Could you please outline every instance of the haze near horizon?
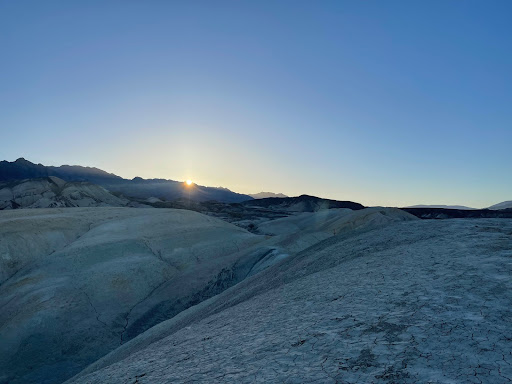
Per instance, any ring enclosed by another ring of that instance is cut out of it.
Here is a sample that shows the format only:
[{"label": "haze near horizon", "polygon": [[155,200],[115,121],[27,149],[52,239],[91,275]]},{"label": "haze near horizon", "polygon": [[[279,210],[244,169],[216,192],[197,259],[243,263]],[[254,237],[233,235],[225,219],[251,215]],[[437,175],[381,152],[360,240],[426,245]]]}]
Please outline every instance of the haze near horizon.
[{"label": "haze near horizon", "polygon": [[0,160],[14,161],[18,157],[47,165],[74,164],[97,167],[127,178],[139,177],[190,180],[202,185],[222,186],[243,194],[270,191],[292,195],[308,194],[372,205],[456,204],[482,208],[511,198],[512,181],[507,177],[512,158],[509,146],[512,137],[510,104],[512,100],[512,27],[508,21],[512,4],[506,1],[426,2],[230,2],[39,2],[0,2],[0,46],[4,55],[0,65],[0,98],[3,147]]}]

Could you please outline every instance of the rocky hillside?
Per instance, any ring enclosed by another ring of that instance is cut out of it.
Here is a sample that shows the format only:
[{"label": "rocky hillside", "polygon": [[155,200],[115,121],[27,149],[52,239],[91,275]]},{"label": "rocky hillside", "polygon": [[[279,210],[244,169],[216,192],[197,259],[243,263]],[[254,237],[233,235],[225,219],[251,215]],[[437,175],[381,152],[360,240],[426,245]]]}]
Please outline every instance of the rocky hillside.
[{"label": "rocky hillside", "polygon": [[54,176],[49,177],[7,182],[0,182],[0,209],[37,208],[71,207],[126,206],[131,202],[125,199],[117,197],[101,187],[87,182],[67,182]]}]

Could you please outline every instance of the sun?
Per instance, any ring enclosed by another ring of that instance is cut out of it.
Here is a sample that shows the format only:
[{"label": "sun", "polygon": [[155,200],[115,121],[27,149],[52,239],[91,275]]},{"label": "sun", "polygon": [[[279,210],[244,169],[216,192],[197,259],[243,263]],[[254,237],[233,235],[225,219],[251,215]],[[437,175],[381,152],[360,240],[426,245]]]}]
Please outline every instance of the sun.
[{"label": "sun", "polygon": [[193,184],[194,183],[190,180],[186,180],[186,184],[189,186]]}]

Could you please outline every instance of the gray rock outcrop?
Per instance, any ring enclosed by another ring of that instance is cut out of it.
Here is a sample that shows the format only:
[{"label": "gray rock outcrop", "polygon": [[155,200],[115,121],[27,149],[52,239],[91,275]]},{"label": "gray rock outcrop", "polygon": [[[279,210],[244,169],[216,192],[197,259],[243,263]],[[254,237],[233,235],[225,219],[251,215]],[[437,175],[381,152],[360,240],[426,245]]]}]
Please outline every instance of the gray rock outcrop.
[{"label": "gray rock outcrop", "polygon": [[102,187],[86,182],[67,182],[54,176],[50,176],[46,178],[32,179],[20,181],[6,182],[0,183],[0,209],[37,208],[76,207],[115,206],[117,207],[129,205],[129,201],[115,196]]}]

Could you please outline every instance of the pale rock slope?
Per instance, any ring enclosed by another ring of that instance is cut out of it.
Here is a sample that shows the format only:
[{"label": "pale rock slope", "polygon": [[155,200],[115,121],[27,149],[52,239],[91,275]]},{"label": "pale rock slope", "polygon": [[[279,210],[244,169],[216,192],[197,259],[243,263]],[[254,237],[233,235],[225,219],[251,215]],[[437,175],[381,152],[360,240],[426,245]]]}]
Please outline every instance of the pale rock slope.
[{"label": "pale rock slope", "polygon": [[0,183],[0,209],[33,208],[78,207],[115,206],[119,207],[128,205],[130,201],[115,196],[102,187],[86,182],[68,182],[53,176],[45,178]]},{"label": "pale rock slope", "polygon": [[[512,381],[512,268],[512,219],[492,219],[416,220],[381,221],[377,226],[350,227],[282,261],[211,298],[148,330],[89,367],[69,382],[76,383],[401,383],[504,383]],[[285,234],[289,230],[276,225],[273,231]]]},{"label": "pale rock slope", "polygon": [[399,209],[374,207],[355,211],[344,208],[301,213],[284,218],[263,222],[256,227],[256,233],[273,236],[266,244],[271,245],[277,251],[293,254],[301,251],[335,235],[345,235],[356,230],[374,229],[386,226],[394,222],[415,220],[413,216]]},{"label": "pale rock slope", "polygon": [[0,219],[0,383],[49,383],[62,382],[91,363],[148,328],[188,307],[216,294],[245,276],[255,262],[256,255],[240,253],[265,239],[226,222],[191,211],[163,209],[99,208],[56,208],[50,209],[1,211]]}]

